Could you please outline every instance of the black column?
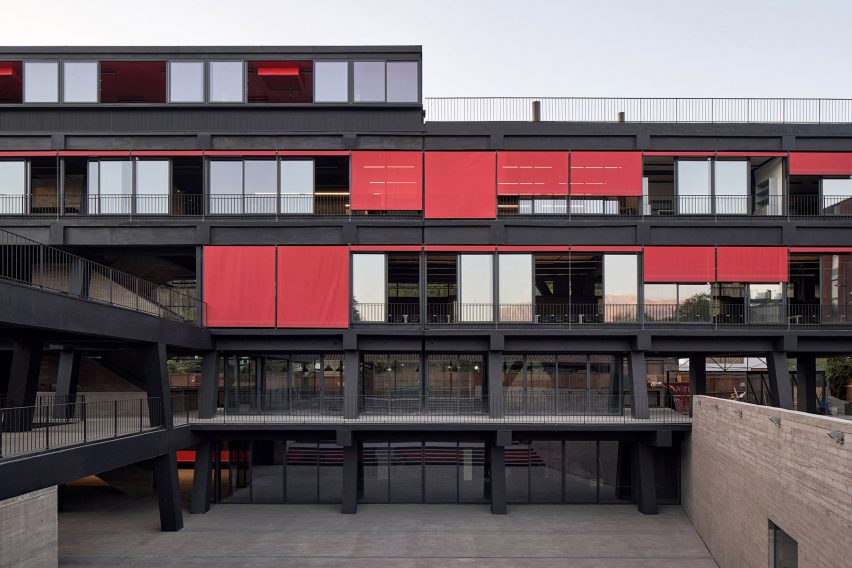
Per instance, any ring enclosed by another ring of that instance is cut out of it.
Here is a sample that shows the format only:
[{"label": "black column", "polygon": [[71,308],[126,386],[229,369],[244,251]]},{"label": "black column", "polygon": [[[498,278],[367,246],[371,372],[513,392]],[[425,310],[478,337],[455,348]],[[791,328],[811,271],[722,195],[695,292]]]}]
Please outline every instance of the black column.
[{"label": "black column", "polygon": [[502,418],[504,410],[503,399],[503,355],[501,351],[490,351],[487,353],[486,370],[488,385],[487,385],[489,416],[491,418]]},{"label": "black column", "polygon": [[210,508],[210,482],[212,469],[213,441],[205,441],[195,446],[195,458],[191,504],[190,509],[190,514],[202,514],[208,512]]},{"label": "black column", "polygon": [[341,512],[344,514],[357,514],[358,488],[358,445],[353,443],[343,448],[343,462],[342,501]]},{"label": "black column", "polygon": [[144,367],[145,383],[148,396],[155,400],[149,402],[149,417],[152,426],[160,424],[167,429],[173,428],[172,404],[171,405],[169,378],[167,368],[167,356],[165,344],[157,343],[145,347]]},{"label": "black column", "polygon": [[627,501],[631,500],[633,479],[633,443],[628,441],[618,441],[617,453],[615,494],[617,499]]},{"label": "black column", "polygon": [[153,459],[154,470],[154,482],[156,487],[159,505],[161,528],[162,532],[174,532],[183,528],[183,522],[179,491],[179,485],[177,465],[175,452],[171,452]]},{"label": "black column", "polygon": [[495,438],[488,441],[488,449],[490,465],[490,494],[491,510],[492,514],[506,514],[507,510],[506,503],[506,483],[505,460],[505,446],[511,443],[511,432],[499,431],[495,433]]},{"label": "black column", "polygon": [[816,357],[813,355],[799,355],[797,358],[797,410],[802,412],[815,413],[817,409],[816,398]]},{"label": "black column", "polygon": [[201,384],[199,389],[198,410],[198,418],[213,418],[216,414],[219,376],[219,354],[217,350],[203,353],[202,360]]},{"label": "black column", "polygon": [[769,384],[771,401],[773,406],[792,410],[793,406],[792,399],[792,390],[788,367],[787,353],[783,351],[774,351],[766,354],[769,376]]},{"label": "black column", "polygon": [[633,443],[633,487],[637,502],[639,512],[645,514],[658,514],[658,509],[656,495],[656,487],[652,448],[648,445],[642,442]]},{"label": "black column", "polygon": [[38,341],[30,341],[26,342],[14,342],[9,374],[9,381],[7,389],[7,407],[33,406],[35,403],[42,356],[42,343]]},{"label": "black column", "polygon": [[359,352],[356,350],[346,350],[344,353],[344,383],[343,387],[344,401],[344,418],[349,419],[358,418],[359,412],[359,406],[358,402],[360,389],[359,388]]},{"label": "black column", "polygon": [[91,270],[87,264],[80,260],[75,260],[70,264],[69,283],[69,290],[70,294],[78,297],[87,298],[89,295],[91,276]]},{"label": "black column", "polygon": [[690,394],[694,396],[706,394],[706,359],[704,355],[689,355],[689,382]]},{"label": "black column", "polygon": [[644,351],[632,351],[629,355],[629,369],[632,385],[632,392],[633,398],[631,406],[631,414],[633,418],[642,419],[648,419],[650,416],[648,404],[648,395],[646,377],[647,377],[645,355]]},{"label": "black column", "polygon": [[79,369],[81,353],[73,348],[71,349],[63,349],[60,354],[56,384],[54,417],[60,419],[68,419],[74,416],[76,397],[78,385]]}]

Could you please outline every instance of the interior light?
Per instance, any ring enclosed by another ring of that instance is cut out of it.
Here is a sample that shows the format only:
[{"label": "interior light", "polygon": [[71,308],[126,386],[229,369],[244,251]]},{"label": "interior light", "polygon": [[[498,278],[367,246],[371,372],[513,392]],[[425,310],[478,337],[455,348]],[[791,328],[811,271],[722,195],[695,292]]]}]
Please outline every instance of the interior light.
[{"label": "interior light", "polygon": [[298,77],[300,74],[300,69],[297,67],[258,67],[257,72],[257,76],[293,76]]},{"label": "interior light", "polygon": [[10,76],[14,75],[14,71],[12,67],[0,67],[0,76]]}]

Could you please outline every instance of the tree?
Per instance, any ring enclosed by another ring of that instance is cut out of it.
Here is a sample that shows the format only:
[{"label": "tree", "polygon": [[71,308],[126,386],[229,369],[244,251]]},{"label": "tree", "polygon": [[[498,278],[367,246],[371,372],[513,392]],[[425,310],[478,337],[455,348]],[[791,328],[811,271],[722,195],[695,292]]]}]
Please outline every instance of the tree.
[{"label": "tree", "polygon": [[852,378],[852,357],[831,357],[826,360],[825,367],[825,376],[827,385],[832,396],[837,398],[844,399],[847,382]]}]

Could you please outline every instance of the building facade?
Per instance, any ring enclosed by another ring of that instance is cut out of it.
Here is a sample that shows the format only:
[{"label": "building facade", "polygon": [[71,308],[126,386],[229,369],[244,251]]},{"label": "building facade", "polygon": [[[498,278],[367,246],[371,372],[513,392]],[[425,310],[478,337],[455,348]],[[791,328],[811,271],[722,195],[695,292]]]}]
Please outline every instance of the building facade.
[{"label": "building facade", "polygon": [[[486,502],[498,514],[510,503],[636,503],[643,513],[680,500],[680,446],[690,430],[691,395],[705,394],[815,412],[815,357],[847,352],[852,328],[848,275],[852,250],[852,106],[848,101],[563,99],[497,100],[423,99],[420,47],[210,48],[5,48],[0,56],[0,228],[94,263],[99,269],[71,270],[64,259],[26,256],[35,245],[6,245],[4,278],[85,299],[67,308],[76,326],[6,318],[8,406],[28,406],[41,388],[73,402],[97,373],[80,373],[81,360],[93,360],[161,401],[164,428],[183,430],[173,441],[132,455],[161,458],[160,479],[170,477],[179,463],[195,468],[193,512],[205,512],[211,502],[338,503],[351,514],[360,502]],[[154,319],[181,319],[192,331],[168,328],[104,330],[104,320],[87,322],[94,302],[112,304],[123,294],[137,312],[151,305]],[[763,358],[766,371],[739,383],[707,382],[706,357]],[[202,360],[200,383],[171,389],[160,380],[168,358]],[[59,380],[33,378],[34,362],[56,356]],[[689,359],[687,374],[653,372],[662,359]],[[111,270],[150,281],[156,293],[116,280]],[[179,529],[173,494],[160,497],[170,526]]]}]

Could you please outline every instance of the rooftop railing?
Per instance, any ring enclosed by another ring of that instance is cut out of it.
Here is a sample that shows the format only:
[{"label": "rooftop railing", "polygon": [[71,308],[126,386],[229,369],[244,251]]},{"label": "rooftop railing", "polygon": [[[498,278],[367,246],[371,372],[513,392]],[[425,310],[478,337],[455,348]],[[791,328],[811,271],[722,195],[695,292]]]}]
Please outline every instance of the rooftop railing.
[{"label": "rooftop railing", "polygon": [[531,121],[560,122],[620,122],[643,123],[797,123],[831,124],[852,122],[852,99],[766,98],[618,98],[596,97],[444,97],[424,99],[425,118],[427,122],[482,121],[523,122]]},{"label": "rooftop railing", "polygon": [[4,230],[0,230],[0,280],[57,294],[61,294],[173,320],[200,325],[205,323],[205,303],[176,288],[157,284]]}]

